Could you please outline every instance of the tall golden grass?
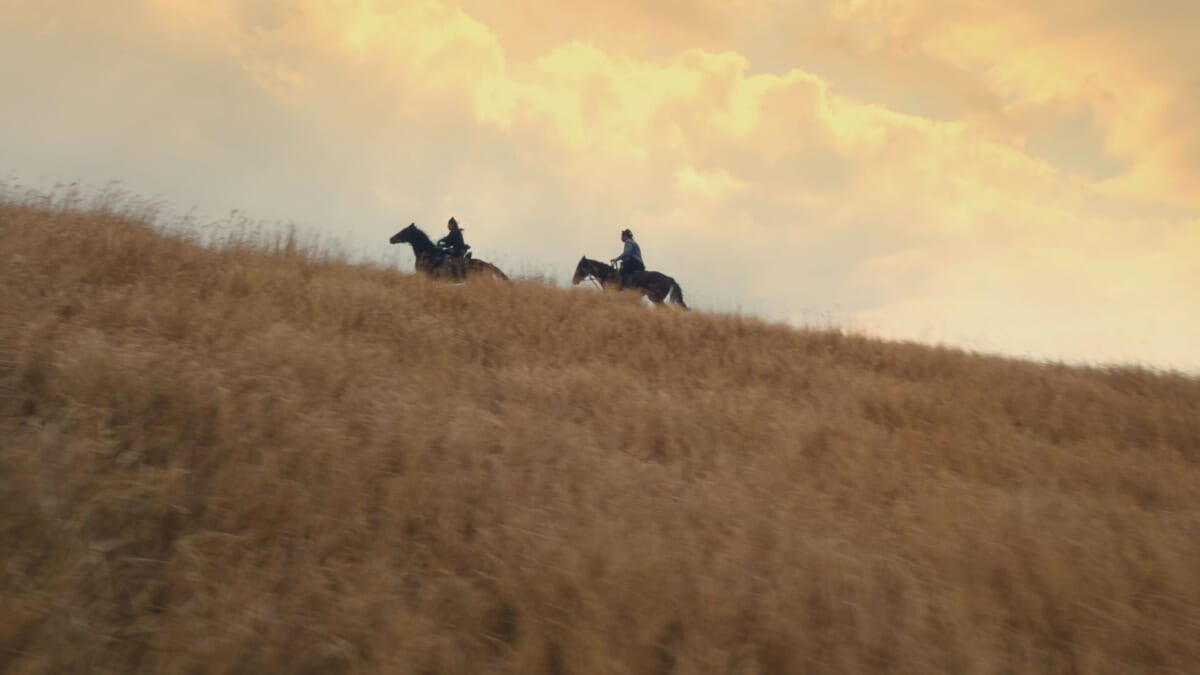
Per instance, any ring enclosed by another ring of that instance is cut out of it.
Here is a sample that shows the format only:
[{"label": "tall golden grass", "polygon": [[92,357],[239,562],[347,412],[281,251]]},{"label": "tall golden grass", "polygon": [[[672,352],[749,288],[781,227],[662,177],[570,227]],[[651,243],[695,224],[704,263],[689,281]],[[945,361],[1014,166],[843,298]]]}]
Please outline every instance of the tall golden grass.
[{"label": "tall golden grass", "polygon": [[0,206],[0,665],[5,673],[1147,673],[1200,673],[1200,379],[1136,368],[1072,368],[871,339],[834,330],[796,330],[743,317],[648,309],[631,297],[559,289],[532,282],[450,285],[316,255],[286,238],[201,247],[192,236],[165,235],[144,217],[122,209],[8,197]]}]

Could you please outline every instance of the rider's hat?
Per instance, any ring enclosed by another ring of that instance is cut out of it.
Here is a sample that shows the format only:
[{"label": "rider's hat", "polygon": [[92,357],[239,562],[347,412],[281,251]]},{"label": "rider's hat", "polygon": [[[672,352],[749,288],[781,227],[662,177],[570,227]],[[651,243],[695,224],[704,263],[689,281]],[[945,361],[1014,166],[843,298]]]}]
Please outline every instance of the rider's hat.
[{"label": "rider's hat", "polygon": [[458,227],[458,223],[454,217],[451,217],[448,222],[448,226]]}]

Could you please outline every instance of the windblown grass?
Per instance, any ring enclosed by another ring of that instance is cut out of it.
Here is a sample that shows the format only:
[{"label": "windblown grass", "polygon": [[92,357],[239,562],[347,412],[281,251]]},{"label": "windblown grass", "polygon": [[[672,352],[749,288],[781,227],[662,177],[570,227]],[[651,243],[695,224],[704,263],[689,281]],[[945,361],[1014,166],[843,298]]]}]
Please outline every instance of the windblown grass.
[{"label": "windblown grass", "polygon": [[113,209],[8,200],[0,208],[0,667],[7,673],[1074,673],[1200,673],[1200,380],[1138,369],[1083,369],[1002,359],[824,331],[798,331],[739,317],[648,310],[631,299],[523,282],[443,286],[397,272],[351,265],[285,241],[206,248]]}]

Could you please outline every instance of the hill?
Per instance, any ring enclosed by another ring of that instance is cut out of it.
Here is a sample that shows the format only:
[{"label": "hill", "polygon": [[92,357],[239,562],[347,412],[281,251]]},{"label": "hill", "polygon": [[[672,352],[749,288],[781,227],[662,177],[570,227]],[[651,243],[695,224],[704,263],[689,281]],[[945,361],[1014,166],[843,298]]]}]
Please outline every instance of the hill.
[{"label": "hill", "polygon": [[118,209],[9,198],[0,208],[0,666],[5,673],[1036,673],[1200,673],[1200,379],[1133,368],[1085,369],[1004,359],[826,331],[802,331],[746,318],[648,309],[628,297],[486,280],[459,287],[307,253],[291,241],[208,249]]}]

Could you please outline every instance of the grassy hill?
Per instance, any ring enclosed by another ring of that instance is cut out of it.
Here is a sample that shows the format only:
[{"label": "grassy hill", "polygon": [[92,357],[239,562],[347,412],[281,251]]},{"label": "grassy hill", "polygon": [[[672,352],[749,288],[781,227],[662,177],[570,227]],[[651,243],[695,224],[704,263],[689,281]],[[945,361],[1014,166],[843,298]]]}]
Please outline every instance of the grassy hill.
[{"label": "grassy hill", "polygon": [[134,215],[11,198],[0,207],[0,666],[4,673],[935,673],[1200,673],[1200,379],[1136,369],[1081,369],[996,358],[824,331],[800,331],[745,318],[647,309],[631,297],[484,281],[460,287],[311,256],[287,242],[213,250],[162,234]]}]

